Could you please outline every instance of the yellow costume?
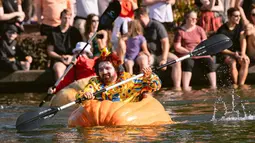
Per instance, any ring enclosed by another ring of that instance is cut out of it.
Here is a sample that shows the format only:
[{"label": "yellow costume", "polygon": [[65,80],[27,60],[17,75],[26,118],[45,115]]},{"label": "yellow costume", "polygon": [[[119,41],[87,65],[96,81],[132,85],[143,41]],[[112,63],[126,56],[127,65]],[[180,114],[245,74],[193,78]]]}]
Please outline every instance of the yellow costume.
[{"label": "yellow costume", "polygon": [[[142,95],[142,93],[147,92],[153,92],[159,90],[161,87],[161,81],[157,75],[153,73],[148,78],[140,77],[113,89],[106,91],[101,94],[96,96],[96,99],[101,100],[110,100],[115,102],[116,101],[131,102],[135,102],[139,100],[139,95]],[[89,92],[93,93],[100,90],[112,85],[108,85],[106,86],[100,81],[99,77],[95,77],[89,80],[89,82],[84,89],[84,92]],[[116,83],[123,81],[131,77],[131,75],[130,74],[126,72],[122,72],[118,79],[117,79]]]}]

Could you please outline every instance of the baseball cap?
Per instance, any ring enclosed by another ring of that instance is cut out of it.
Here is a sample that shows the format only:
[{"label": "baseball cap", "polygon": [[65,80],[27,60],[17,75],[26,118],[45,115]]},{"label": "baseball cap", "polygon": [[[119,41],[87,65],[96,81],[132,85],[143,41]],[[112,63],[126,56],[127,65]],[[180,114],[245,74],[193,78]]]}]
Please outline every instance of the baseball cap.
[{"label": "baseball cap", "polygon": [[[84,48],[87,43],[88,42],[79,42],[75,45],[77,46],[71,51],[74,53],[78,51],[80,51]],[[91,46],[89,43],[84,50],[84,52],[91,52]]]},{"label": "baseball cap", "polygon": [[11,25],[6,25],[5,30],[5,32],[10,31],[10,32],[14,32],[18,33],[18,29],[15,25],[9,24]]}]

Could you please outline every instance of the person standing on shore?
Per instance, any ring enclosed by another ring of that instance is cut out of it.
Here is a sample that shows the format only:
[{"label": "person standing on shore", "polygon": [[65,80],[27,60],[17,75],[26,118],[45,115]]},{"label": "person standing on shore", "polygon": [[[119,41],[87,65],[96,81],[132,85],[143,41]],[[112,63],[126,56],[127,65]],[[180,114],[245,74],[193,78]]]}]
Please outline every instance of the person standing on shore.
[{"label": "person standing on shore", "polygon": [[5,25],[13,24],[17,26],[18,26],[24,30],[21,24],[25,17],[25,13],[23,12],[21,4],[22,4],[22,0],[0,0],[0,36],[1,36],[6,33],[4,33],[4,29]]},{"label": "person standing on shore", "polygon": [[38,23],[40,26],[40,31],[41,35],[45,35],[46,36],[50,35],[54,28],[60,25],[61,24],[60,13],[65,9],[66,9],[71,12],[69,13],[71,14],[70,17],[69,24],[72,24],[72,17],[74,13],[73,2],[73,0],[35,0],[35,6],[36,14],[38,19]]}]

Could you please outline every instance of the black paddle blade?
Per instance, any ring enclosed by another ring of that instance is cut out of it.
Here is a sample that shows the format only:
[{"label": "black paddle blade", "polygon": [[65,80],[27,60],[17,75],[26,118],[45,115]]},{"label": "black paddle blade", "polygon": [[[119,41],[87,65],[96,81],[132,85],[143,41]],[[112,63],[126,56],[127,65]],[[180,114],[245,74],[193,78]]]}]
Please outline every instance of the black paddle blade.
[{"label": "black paddle blade", "polygon": [[98,31],[104,29],[112,29],[112,24],[119,15],[121,10],[121,6],[119,1],[115,0],[112,2],[110,2],[107,8],[101,16],[99,20],[99,24]]},{"label": "black paddle blade", "polygon": [[206,40],[202,41],[201,43],[197,45],[195,49],[191,54],[191,56],[198,56],[209,55],[213,55],[218,53],[232,46],[232,42],[230,38],[223,34],[217,34],[211,37]]},{"label": "black paddle blade", "polygon": [[19,116],[16,122],[16,129],[19,131],[27,131],[35,129],[48,124],[50,120],[49,119],[51,118],[59,111],[58,108],[52,107],[50,108],[41,108],[36,111],[30,112],[25,113]]}]

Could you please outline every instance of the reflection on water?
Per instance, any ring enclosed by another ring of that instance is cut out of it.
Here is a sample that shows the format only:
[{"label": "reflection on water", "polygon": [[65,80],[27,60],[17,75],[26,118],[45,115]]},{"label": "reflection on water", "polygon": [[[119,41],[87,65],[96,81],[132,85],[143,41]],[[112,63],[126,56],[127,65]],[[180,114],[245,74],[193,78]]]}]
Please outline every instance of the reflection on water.
[{"label": "reflection on water", "polygon": [[140,141],[146,141],[151,140],[149,141],[158,140],[158,141],[162,139],[159,138],[162,133],[166,133],[167,132],[167,128],[163,126],[156,126],[156,128],[152,126],[120,126],[118,127],[102,127],[86,128],[80,129],[79,132],[83,134],[84,140],[102,141],[106,142],[111,141],[117,141],[121,142],[126,141],[135,141],[133,142]]},{"label": "reflection on water", "polygon": [[166,90],[162,90],[154,96],[162,103],[166,110],[177,123],[172,125],[150,126],[126,126],[104,127],[80,128],[79,129],[67,127],[67,119],[73,109],[70,109],[59,112],[49,125],[34,131],[26,132],[17,132],[15,128],[15,123],[18,116],[25,112],[37,109],[40,102],[45,95],[45,94],[32,93],[16,94],[0,94],[0,142],[56,142],[72,143],[79,142],[122,142],[126,141],[131,142],[152,142],[156,141],[161,142],[229,142],[254,142],[255,138],[254,134],[255,134],[254,122],[255,118],[254,94],[255,89],[247,91],[241,91],[229,89],[227,89],[214,92],[209,92],[205,90],[200,90],[189,93],[176,93]]}]

